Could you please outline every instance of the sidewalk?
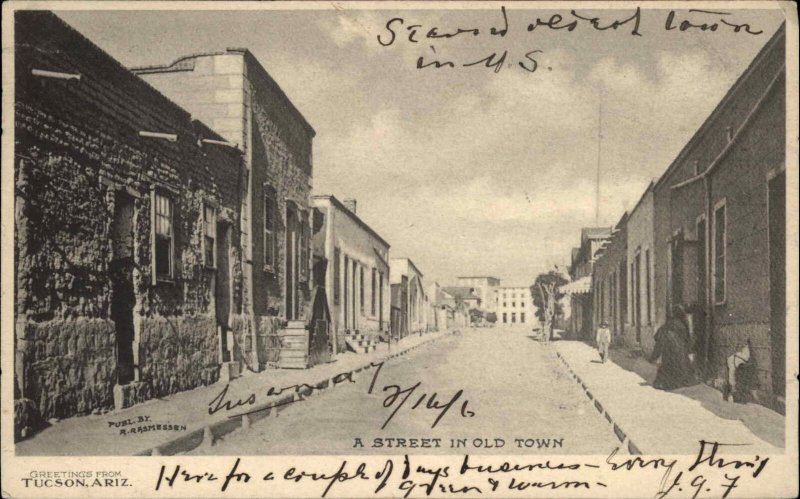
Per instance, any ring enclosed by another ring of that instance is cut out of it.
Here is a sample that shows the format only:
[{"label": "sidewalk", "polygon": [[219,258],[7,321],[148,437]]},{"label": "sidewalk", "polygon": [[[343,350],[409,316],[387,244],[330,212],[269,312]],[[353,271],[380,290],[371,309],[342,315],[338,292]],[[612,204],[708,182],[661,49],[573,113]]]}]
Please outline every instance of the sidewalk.
[{"label": "sidewalk", "polygon": [[[621,440],[629,440],[634,449],[644,454],[697,454],[699,440],[749,444],[744,453],[783,453],[784,417],[766,408],[752,404],[728,407],[725,414],[716,414],[710,410],[712,397],[722,398],[718,391],[704,385],[672,391],[657,390],[650,385],[655,373],[646,377],[618,365],[617,360],[625,365],[624,352],[616,351],[611,354],[612,362],[601,363],[596,350],[585,343],[574,341],[558,341],[553,343],[559,356],[576,377],[576,382],[585,386],[586,394],[600,404],[598,408],[614,426]],[[743,413],[751,420],[758,413],[764,420],[758,427],[758,435],[739,420]],[[702,397],[709,400],[702,402],[693,397]],[[709,393],[705,389],[713,391],[716,395]]]},{"label": "sidewalk", "polygon": [[[361,370],[372,363],[379,363],[403,352],[448,335],[454,331],[445,331],[409,336],[391,345],[391,353],[387,343],[380,343],[375,351],[365,354],[349,352],[339,355],[334,361],[303,370],[271,369],[256,373],[251,373],[230,382],[225,398],[233,406],[240,400],[245,401],[254,393],[256,397],[254,405],[244,404],[230,411],[223,409],[212,415],[208,414],[209,405],[226,386],[220,382],[160,399],[154,399],[132,407],[99,415],[90,415],[65,419],[43,430],[29,439],[15,443],[16,455],[125,455],[148,454],[155,448],[180,438],[203,440],[210,427],[235,426],[246,424],[241,418],[229,419],[230,415],[243,413],[264,405],[271,405],[293,396],[295,389],[288,389],[280,394],[267,397],[267,391],[272,386],[275,390],[304,384],[314,386],[327,387],[334,376]],[[139,433],[120,434],[122,429],[128,430],[139,425],[140,419],[147,422],[140,425],[162,424],[160,425],[186,426],[185,430],[156,430]],[[112,424],[132,420],[137,424],[117,427]],[[258,416],[275,415],[270,411],[265,411]]]}]

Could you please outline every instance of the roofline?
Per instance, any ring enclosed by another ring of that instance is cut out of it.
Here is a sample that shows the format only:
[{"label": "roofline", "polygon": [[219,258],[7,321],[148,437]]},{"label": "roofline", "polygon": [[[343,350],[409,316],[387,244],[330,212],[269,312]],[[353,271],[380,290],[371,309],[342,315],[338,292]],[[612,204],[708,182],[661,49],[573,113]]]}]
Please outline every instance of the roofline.
[{"label": "roofline", "polygon": [[380,235],[365,222],[348,208],[333,195],[312,195],[310,199],[328,200],[341,211],[345,212],[345,213],[363,229],[379,240],[388,249],[390,248],[390,244],[383,239]]},{"label": "roofline", "polygon": [[386,268],[386,269],[390,270],[390,266],[388,262],[383,258],[377,250],[373,246],[373,251],[379,260]]},{"label": "roofline", "polygon": [[247,48],[229,47],[224,50],[210,51],[190,54],[179,57],[169,64],[159,64],[139,66],[134,66],[127,68],[132,72],[138,75],[143,74],[155,74],[169,72],[193,71],[193,69],[180,68],[179,64],[185,61],[202,57],[210,57],[231,54],[240,54],[245,58],[250,57],[260,68],[264,73],[277,92],[283,99],[298,118],[306,130],[312,137],[316,136],[316,132],[285,92],[251,51]]},{"label": "roofline", "polygon": [[488,279],[494,279],[499,281],[502,279],[492,276],[458,276],[455,278],[460,279]]},{"label": "roofline", "polygon": [[[144,86],[147,90],[165,101],[168,105],[173,107],[172,111],[182,114],[196,132],[197,127],[203,127],[203,132],[207,132],[211,136],[205,138],[220,140],[224,140],[224,138],[208,124],[198,119],[188,110],[173,100],[167,95],[127,67],[120,61],[82,32],[64,20],[52,10],[32,10],[27,12],[32,14],[46,16],[52,18],[54,22],[58,23],[68,31],[92,47],[118,69],[127,72],[129,76],[139,84]],[[242,150],[237,146],[236,148],[229,148],[236,154],[241,154]]]},{"label": "roofline", "polygon": [[637,210],[644,200],[649,192],[652,192],[658,179],[652,179],[648,184],[645,190],[642,194],[632,210],[630,210],[629,214],[629,218]]},{"label": "roofline", "polygon": [[608,227],[609,231],[608,234],[602,235],[582,235],[582,238],[585,237],[585,239],[589,239],[593,240],[598,239],[606,239],[610,237],[611,237],[611,233],[613,232],[613,227]]},{"label": "roofline", "polygon": [[[441,290],[455,299],[462,300],[480,300],[480,297],[471,293],[473,293],[473,288],[466,287],[460,286],[446,286],[441,288]],[[449,289],[469,289],[470,295],[464,296],[456,296],[452,293],[446,290]]]},{"label": "roofline", "polygon": [[131,66],[127,69],[134,72],[146,74],[155,73],[160,73],[169,70],[173,72],[190,71],[194,69],[188,69],[176,67],[179,63],[190,59],[194,59],[200,57],[205,57],[223,55],[237,52],[242,53],[248,49],[245,49],[228,48],[224,50],[198,52],[184,55],[179,57],[168,64],[152,64],[136,66]]},{"label": "roofline", "polygon": [[619,231],[619,226],[624,226],[627,221],[629,217],[629,212],[625,211],[621,216],[617,223],[616,223],[612,229],[611,236],[613,238],[615,233]]},{"label": "roofline", "polygon": [[424,275],[423,274],[410,258],[406,257],[393,257],[389,259],[391,260],[406,260],[414,269],[419,276],[420,277],[424,277]]},{"label": "roofline", "polygon": [[727,107],[743,84],[762,62],[778,42],[778,40],[785,40],[786,30],[786,24],[784,20],[772,36],[759,51],[747,67],[739,76],[714,109],[704,121],[657,181],[653,189],[660,188],[677,168],[677,166],[689,154],[700,139],[711,127],[721,112]]}]

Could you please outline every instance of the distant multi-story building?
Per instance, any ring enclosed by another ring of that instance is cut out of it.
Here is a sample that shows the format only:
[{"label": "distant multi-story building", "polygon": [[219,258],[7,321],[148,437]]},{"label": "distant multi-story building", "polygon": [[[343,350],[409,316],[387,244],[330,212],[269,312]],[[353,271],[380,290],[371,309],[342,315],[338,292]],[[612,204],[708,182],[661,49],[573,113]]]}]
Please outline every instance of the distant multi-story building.
[{"label": "distant multi-story building", "polygon": [[500,286],[501,280],[495,277],[487,276],[466,276],[457,278],[457,284],[461,287],[468,287],[473,289],[473,293],[478,297],[481,303],[480,308],[487,312],[496,312],[495,290]]},{"label": "distant multi-story building", "polygon": [[527,325],[535,322],[535,308],[533,302],[533,298],[529,287],[499,287],[496,291],[496,298],[497,322],[500,324],[513,325],[517,324],[522,325]]}]

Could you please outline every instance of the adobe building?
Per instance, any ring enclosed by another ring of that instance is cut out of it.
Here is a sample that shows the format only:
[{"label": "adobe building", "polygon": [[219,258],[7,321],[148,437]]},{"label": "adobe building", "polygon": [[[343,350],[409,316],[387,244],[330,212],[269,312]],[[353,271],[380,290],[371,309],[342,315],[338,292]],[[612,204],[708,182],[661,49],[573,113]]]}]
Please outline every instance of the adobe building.
[{"label": "adobe building", "polygon": [[697,361],[713,385],[721,386],[726,378],[726,359],[749,343],[751,355],[757,366],[757,393],[761,402],[783,412],[785,401],[786,364],[785,349],[786,287],[785,264],[785,25],[781,25],[655,185],[656,323],[663,324],[671,305],[684,305],[692,314],[692,338]]},{"label": "adobe building", "polygon": [[598,251],[592,274],[594,327],[595,332],[602,323],[607,323],[612,333],[612,340],[620,343],[625,326],[625,320],[627,313],[627,230],[628,214],[624,213],[613,229],[610,239],[607,244]]},{"label": "adobe building", "polygon": [[[324,299],[324,288],[314,288],[311,264],[311,235],[312,141],[315,131],[255,57],[247,49],[228,49],[223,51],[185,56],[170,64],[132,68],[134,72],[194,115],[208,124],[228,141],[237,145],[243,152],[245,171],[242,181],[246,192],[239,217],[245,252],[242,265],[244,300],[242,313],[231,320],[231,330],[249,369],[258,371],[269,365],[288,367],[313,363],[298,357],[309,344],[328,344],[329,338],[302,338],[309,324],[318,324],[312,313],[325,307],[312,302]],[[310,328],[312,335],[329,333]],[[291,345],[290,351],[281,348],[280,344]],[[283,335],[293,339],[280,340]]]},{"label": "adobe building", "polygon": [[311,204],[322,214],[323,226],[315,237],[321,238],[327,264],[324,273],[324,284],[327,290],[328,305],[331,315],[331,329],[334,354],[348,350],[366,352],[374,349],[381,336],[388,332],[390,323],[390,291],[389,244],[357,215],[355,200],[345,200],[345,204],[332,195],[314,195]]},{"label": "adobe building", "polygon": [[429,331],[443,331],[447,329],[448,325],[448,317],[447,310],[443,303],[444,295],[442,288],[438,282],[434,281],[428,285],[426,293],[429,300],[428,317],[427,319]]},{"label": "adobe building", "polygon": [[23,437],[45,420],[106,411],[216,382],[234,349],[223,332],[229,319],[242,311],[242,243],[239,206],[245,192],[241,184],[244,173],[241,152],[179,107],[51,13],[43,11],[15,12],[15,191],[15,434]]},{"label": "adobe building", "polygon": [[468,327],[470,323],[469,305],[460,299],[455,295],[447,292],[448,287],[443,287],[435,282],[428,289],[428,295],[435,311],[436,330],[443,331],[460,327]]},{"label": "adobe building", "polygon": [[426,321],[427,315],[425,307],[425,291],[423,281],[423,275],[410,258],[390,258],[390,272],[392,319],[392,335],[399,338],[415,333],[427,331]]},{"label": "adobe building", "polygon": [[654,214],[653,189],[655,182],[651,182],[629,215],[626,223],[627,247],[626,259],[628,264],[627,279],[627,310],[623,335],[623,344],[635,351],[653,352],[655,340],[655,301]]}]

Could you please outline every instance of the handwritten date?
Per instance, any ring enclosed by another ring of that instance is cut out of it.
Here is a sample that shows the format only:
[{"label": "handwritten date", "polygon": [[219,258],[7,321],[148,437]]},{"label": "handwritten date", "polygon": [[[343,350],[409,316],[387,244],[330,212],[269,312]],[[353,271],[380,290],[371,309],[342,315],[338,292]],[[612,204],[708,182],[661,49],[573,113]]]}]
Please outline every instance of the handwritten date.
[{"label": "handwritten date", "polygon": [[[411,411],[420,408],[439,412],[430,428],[435,428],[440,421],[463,396],[463,390],[460,389],[448,399],[445,397],[441,398],[437,392],[430,394],[417,392],[423,382],[417,382],[406,388],[393,384],[384,386],[383,391],[388,393],[383,402],[384,408],[395,408],[380,428],[385,429],[388,424],[401,409],[406,406],[410,399],[416,401],[410,405]],[[469,400],[464,399],[460,404],[460,415],[464,418],[471,418],[476,415],[469,407]],[[383,365],[381,364],[377,368],[372,380],[368,393],[372,393]]]}]

